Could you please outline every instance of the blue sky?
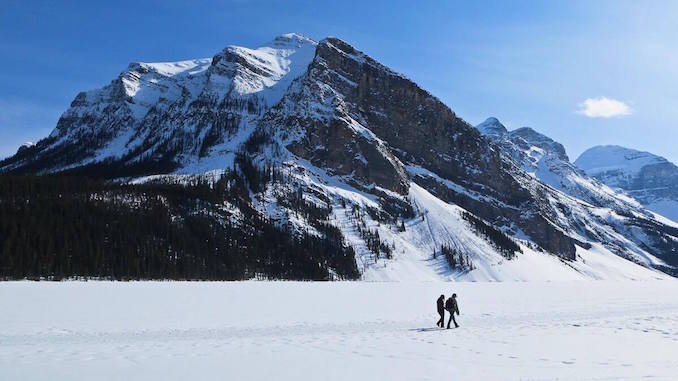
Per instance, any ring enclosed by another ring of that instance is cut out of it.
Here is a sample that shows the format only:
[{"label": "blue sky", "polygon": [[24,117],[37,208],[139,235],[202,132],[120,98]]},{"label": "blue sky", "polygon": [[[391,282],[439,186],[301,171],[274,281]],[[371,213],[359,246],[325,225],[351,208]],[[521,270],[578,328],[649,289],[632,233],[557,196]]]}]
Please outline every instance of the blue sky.
[{"label": "blue sky", "polygon": [[529,125],[564,144],[572,161],[587,147],[599,144],[618,144],[657,153],[678,163],[678,3],[654,1],[467,1],[427,2],[403,1],[218,1],[128,1],[56,2],[4,0],[0,14],[0,158],[12,154],[21,143],[46,137],[78,91],[104,86],[133,61],[166,61],[210,56],[231,44],[255,47],[284,32],[299,32],[318,39],[328,36],[340,37],[393,69],[403,73],[447,103],[458,115],[474,125],[494,115],[511,129]]}]

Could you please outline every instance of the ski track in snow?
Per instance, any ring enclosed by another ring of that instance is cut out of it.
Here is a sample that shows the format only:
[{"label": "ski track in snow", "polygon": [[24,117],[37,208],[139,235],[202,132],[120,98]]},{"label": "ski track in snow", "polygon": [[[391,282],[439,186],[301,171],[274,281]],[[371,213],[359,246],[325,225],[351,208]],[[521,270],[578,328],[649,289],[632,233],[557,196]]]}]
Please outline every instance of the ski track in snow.
[{"label": "ski track in snow", "polygon": [[[351,283],[244,282],[230,283],[137,282],[127,283],[91,282],[40,283],[18,282],[0,283],[0,380],[86,379],[107,380],[214,380],[379,379],[404,380],[420,379],[491,380],[533,379],[546,380],[592,379],[674,379],[678,371],[678,282],[671,280],[639,282],[617,281],[466,283]],[[441,293],[459,293],[461,328],[448,330],[435,329],[435,298]]]}]

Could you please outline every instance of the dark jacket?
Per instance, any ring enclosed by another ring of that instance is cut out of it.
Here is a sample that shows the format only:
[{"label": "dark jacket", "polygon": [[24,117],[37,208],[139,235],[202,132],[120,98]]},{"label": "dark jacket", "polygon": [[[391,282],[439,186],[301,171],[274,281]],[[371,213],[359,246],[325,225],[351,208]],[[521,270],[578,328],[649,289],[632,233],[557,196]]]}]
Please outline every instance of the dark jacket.
[{"label": "dark jacket", "polygon": [[444,311],[444,297],[442,296],[437,299],[437,309],[439,313]]},{"label": "dark jacket", "polygon": [[458,305],[456,299],[452,298],[447,299],[447,300],[445,304],[445,309],[449,311],[451,313],[455,313],[455,311],[458,315],[459,313]]}]

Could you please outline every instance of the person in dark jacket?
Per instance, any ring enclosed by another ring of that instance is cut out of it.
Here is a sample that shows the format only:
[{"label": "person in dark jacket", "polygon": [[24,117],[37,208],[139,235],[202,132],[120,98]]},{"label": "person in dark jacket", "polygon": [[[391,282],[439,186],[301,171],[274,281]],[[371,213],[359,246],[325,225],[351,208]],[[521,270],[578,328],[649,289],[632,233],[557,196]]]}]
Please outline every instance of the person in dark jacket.
[{"label": "person in dark jacket", "polygon": [[456,299],[456,294],[453,294],[451,298],[447,299],[447,300],[445,304],[445,309],[450,313],[450,317],[447,324],[447,329],[450,329],[450,323],[453,321],[455,325],[455,329],[459,327],[454,316],[455,312],[458,316],[459,315],[459,311],[458,306]]},{"label": "person in dark jacket", "polygon": [[444,295],[441,295],[437,300],[437,311],[440,316],[440,318],[436,325],[441,328],[445,327],[444,326],[444,310],[445,312],[444,303],[445,299]]}]

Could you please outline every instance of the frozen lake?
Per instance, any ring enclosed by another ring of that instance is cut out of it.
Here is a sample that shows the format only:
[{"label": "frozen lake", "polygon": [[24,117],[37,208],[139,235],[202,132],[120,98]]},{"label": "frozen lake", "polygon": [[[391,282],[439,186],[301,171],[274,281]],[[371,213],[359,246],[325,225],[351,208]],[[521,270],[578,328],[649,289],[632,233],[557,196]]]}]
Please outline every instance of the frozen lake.
[{"label": "frozen lake", "polygon": [[[179,282],[72,282],[56,283],[0,282],[0,380],[347,380],[372,379],[376,380],[585,379],[675,379],[678,374],[678,280],[607,282],[603,281],[499,283],[310,283],[282,282],[199,283]],[[442,292],[447,296],[456,291],[460,306],[459,329],[436,330],[435,300]]]}]

